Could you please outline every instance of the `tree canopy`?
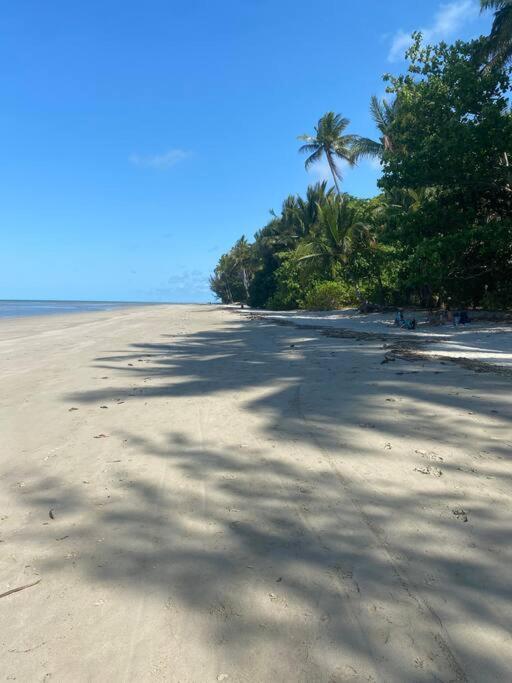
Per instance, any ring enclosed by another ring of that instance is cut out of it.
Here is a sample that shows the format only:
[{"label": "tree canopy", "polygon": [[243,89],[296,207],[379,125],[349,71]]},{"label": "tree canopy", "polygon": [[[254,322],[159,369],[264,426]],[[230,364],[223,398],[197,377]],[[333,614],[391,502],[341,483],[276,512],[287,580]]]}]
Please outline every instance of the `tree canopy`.
[{"label": "tree canopy", "polygon": [[[384,76],[388,94],[384,101],[372,96],[369,107],[377,129],[375,139],[346,133],[349,123],[343,116],[330,112],[321,117],[312,136],[301,136],[307,166],[325,156],[332,173],[335,191],[322,182],[308,188],[305,196],[289,196],[256,234],[252,243],[239,241],[219,262],[212,279],[212,289],[222,301],[243,301],[257,307],[284,308],[337,306],[368,301],[383,304],[482,306],[512,306],[512,175],[509,161],[512,150],[512,115],[510,109],[510,51],[503,36],[507,34],[510,43],[510,1],[481,3],[497,10],[490,37],[427,46],[417,32],[407,53],[406,73]],[[342,193],[339,160],[355,165],[364,156],[375,156],[381,161],[380,195],[362,200]],[[501,30],[499,52],[495,40]]]}]

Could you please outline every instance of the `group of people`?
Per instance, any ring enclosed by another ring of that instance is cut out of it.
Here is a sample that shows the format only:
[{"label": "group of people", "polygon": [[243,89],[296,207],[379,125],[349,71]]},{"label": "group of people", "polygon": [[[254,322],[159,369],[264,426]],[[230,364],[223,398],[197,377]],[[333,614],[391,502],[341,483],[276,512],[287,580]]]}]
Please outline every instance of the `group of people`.
[{"label": "group of people", "polygon": [[435,325],[452,324],[453,326],[464,325],[470,322],[470,319],[466,310],[457,310],[453,311],[448,307],[447,307],[437,312],[431,312],[429,316],[428,322]]},{"label": "group of people", "polygon": [[[459,310],[452,312],[449,307],[435,313],[431,312],[428,319],[428,323],[437,325],[448,324],[452,324],[453,326],[464,325],[470,322],[470,319],[466,310]],[[396,313],[394,321],[394,326],[410,330],[416,329],[417,323],[415,318],[409,319],[404,318],[403,312],[400,308]]]}]

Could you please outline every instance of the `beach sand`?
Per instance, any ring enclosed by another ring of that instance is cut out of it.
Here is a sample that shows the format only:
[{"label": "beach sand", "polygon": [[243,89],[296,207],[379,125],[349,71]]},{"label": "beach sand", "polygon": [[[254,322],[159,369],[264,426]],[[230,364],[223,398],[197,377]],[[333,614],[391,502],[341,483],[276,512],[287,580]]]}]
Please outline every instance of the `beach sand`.
[{"label": "beach sand", "polygon": [[480,318],[484,312],[468,313],[473,318],[470,324],[454,326],[453,324],[433,325],[427,323],[428,314],[424,311],[406,311],[405,315],[407,319],[415,318],[419,324],[415,331],[409,331],[394,326],[394,312],[374,313],[362,315],[354,307],[335,311],[284,311],[278,312],[244,309],[243,315],[256,315],[284,324],[293,324],[305,327],[320,327],[328,331],[345,331],[357,334],[370,335],[387,335],[391,340],[398,337],[407,338],[418,344],[426,344],[422,352],[428,355],[450,360],[463,359],[477,363],[488,364],[506,369],[512,370],[512,319],[495,322]]},{"label": "beach sand", "polygon": [[37,681],[316,682],[506,681],[512,669],[512,582],[511,379],[492,372],[480,374],[450,363],[396,359],[386,362],[382,341],[324,337],[317,332],[262,322],[216,306],[161,306],[93,313],[0,321],[1,400],[0,594],[39,581],[34,585],[1,597],[0,676],[5,680]]}]

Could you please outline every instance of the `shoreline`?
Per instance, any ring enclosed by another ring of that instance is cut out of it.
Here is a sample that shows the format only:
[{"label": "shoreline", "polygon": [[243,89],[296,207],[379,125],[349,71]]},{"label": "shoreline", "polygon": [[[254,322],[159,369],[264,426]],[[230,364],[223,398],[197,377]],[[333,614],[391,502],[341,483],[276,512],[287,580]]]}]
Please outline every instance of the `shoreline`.
[{"label": "shoreline", "polygon": [[[114,312],[118,310],[135,309],[149,306],[174,305],[172,306],[187,305],[191,304],[178,304],[162,302],[119,302],[56,300],[9,300],[0,300],[0,306],[7,304],[21,305],[21,309],[25,304],[30,311],[30,304],[61,304],[63,309],[67,306],[70,307],[76,303],[76,308],[70,310],[59,310],[58,306],[53,310],[49,310],[37,312],[6,313],[0,309],[0,321],[5,320],[45,317],[52,316],[58,316],[77,315],[91,313]],[[87,305],[103,305],[105,308],[87,308]]]},{"label": "shoreline", "polygon": [[[172,308],[182,306],[192,306],[189,304],[143,304],[135,306],[129,306],[106,310],[85,311],[8,317],[0,318],[0,345],[4,342],[18,338],[15,336],[18,331],[23,333],[23,338],[29,338],[34,335],[41,334],[51,334],[76,327],[92,324],[101,321],[109,322],[112,317],[119,319],[152,309],[159,309],[167,307]],[[199,306],[203,304],[193,304]]]}]

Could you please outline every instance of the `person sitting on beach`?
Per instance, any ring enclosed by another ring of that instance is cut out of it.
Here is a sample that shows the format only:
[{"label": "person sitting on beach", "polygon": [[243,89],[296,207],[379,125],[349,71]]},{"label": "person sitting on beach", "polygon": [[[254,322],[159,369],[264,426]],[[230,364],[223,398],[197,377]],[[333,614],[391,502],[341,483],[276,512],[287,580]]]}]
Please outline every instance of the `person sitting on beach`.
[{"label": "person sitting on beach", "polygon": [[404,323],[403,327],[406,329],[411,330],[415,330],[417,325],[415,317],[410,320],[405,320]]},{"label": "person sitting on beach", "polygon": [[464,325],[470,322],[470,320],[468,316],[467,311],[463,310],[459,310],[459,311],[454,312],[453,319],[453,325],[456,326],[460,325]]},{"label": "person sitting on beach", "polygon": [[403,329],[407,329],[412,330],[416,329],[416,320],[415,318],[408,320],[404,319],[403,312],[402,310],[398,310],[396,314],[394,322],[394,326],[397,326]]}]

